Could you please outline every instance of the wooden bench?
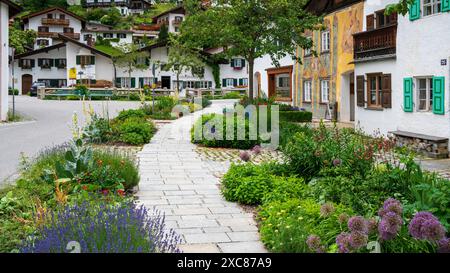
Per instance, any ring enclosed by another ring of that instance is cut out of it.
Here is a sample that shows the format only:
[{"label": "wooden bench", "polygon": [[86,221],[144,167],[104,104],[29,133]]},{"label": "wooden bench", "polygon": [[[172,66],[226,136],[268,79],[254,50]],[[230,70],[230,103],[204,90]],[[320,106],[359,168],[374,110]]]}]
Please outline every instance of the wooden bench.
[{"label": "wooden bench", "polygon": [[434,136],[403,131],[392,131],[391,134],[394,135],[397,141],[397,146],[402,147],[406,146],[410,148],[416,152],[431,158],[449,158],[449,148],[448,150],[449,142],[449,138],[441,137]]}]

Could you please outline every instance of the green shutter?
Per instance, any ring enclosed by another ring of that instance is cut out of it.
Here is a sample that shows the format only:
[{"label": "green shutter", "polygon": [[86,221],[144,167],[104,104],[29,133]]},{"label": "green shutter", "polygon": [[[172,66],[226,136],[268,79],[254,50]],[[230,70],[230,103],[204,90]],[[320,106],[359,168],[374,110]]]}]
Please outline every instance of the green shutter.
[{"label": "green shutter", "polygon": [[441,4],[441,8],[443,12],[447,12],[450,11],[450,0],[442,0]]},{"label": "green shutter", "polygon": [[91,56],[90,61],[92,62],[89,64],[94,65],[95,65],[95,56]]},{"label": "green shutter", "polygon": [[407,112],[413,112],[413,78],[404,78],[404,111]]},{"label": "green shutter", "polygon": [[131,88],[135,88],[136,86],[136,80],[133,76],[131,79]]},{"label": "green shutter", "polygon": [[409,17],[410,21],[413,21],[419,19],[421,15],[421,1],[419,0],[414,0],[414,1],[409,7]]},{"label": "green shutter", "polygon": [[56,60],[53,59],[49,59],[50,67],[56,66],[54,64],[54,62]]},{"label": "green shutter", "polygon": [[76,64],[79,65],[81,64],[81,56],[76,56]]},{"label": "green shutter", "polygon": [[243,86],[243,78],[240,78],[239,81],[239,86]]},{"label": "green shutter", "polygon": [[235,88],[238,84],[238,79],[233,79],[233,85]]},{"label": "green shutter", "polygon": [[222,82],[222,87],[226,87],[226,79],[223,79]]},{"label": "green shutter", "polygon": [[121,78],[120,77],[116,77],[116,87],[120,88],[121,86]]},{"label": "green shutter", "polygon": [[242,67],[245,67],[246,65],[246,63],[245,59],[242,59]]},{"label": "green shutter", "polygon": [[435,114],[444,115],[445,113],[445,77],[433,77],[433,113]]},{"label": "green shutter", "polygon": [[54,61],[54,65],[55,67],[59,67],[59,65],[60,59],[55,59]]},{"label": "green shutter", "polygon": [[144,84],[144,78],[140,77],[139,78],[139,87],[142,88],[143,88]]},{"label": "green shutter", "polygon": [[231,61],[231,67],[233,67],[234,69],[235,65],[235,61],[233,58]]}]

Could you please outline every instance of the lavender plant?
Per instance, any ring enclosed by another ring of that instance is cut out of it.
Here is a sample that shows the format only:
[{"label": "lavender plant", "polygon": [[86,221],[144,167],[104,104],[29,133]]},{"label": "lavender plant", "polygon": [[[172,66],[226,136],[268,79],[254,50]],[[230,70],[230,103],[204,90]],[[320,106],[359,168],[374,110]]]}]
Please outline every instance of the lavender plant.
[{"label": "lavender plant", "polygon": [[36,234],[24,242],[21,252],[26,253],[66,253],[69,242],[78,242],[81,253],[177,253],[181,251],[176,247],[182,240],[173,230],[165,231],[165,216],[155,210],[151,213],[143,206],[138,206],[133,202],[126,202],[116,205],[99,204],[93,207],[91,203],[85,202],[78,205],[67,206],[63,209],[47,216],[46,224],[39,228]]}]

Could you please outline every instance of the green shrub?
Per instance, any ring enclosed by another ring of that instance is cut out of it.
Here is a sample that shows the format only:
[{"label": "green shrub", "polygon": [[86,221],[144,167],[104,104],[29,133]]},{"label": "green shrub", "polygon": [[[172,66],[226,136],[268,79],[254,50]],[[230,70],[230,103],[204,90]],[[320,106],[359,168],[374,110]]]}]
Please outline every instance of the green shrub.
[{"label": "green shrub", "polygon": [[222,98],[225,99],[241,99],[242,97],[242,95],[237,91],[233,91],[235,92],[230,92],[225,94]]},{"label": "green shrub", "polygon": [[302,200],[298,199],[292,199],[285,202],[276,201],[264,204],[259,213],[259,218],[262,220],[260,230],[262,240],[269,250],[273,252],[294,253],[306,253],[311,252],[306,243],[308,236],[313,235],[317,235],[325,245],[331,245],[335,244],[335,239],[337,235],[346,230],[346,223],[340,223],[338,219],[341,214],[353,215],[351,210],[342,205],[333,205],[334,209],[328,216],[321,213],[321,205],[313,200],[309,199]]},{"label": "green shrub", "polygon": [[140,101],[140,97],[139,94],[135,93],[131,93],[130,95],[129,93],[128,99],[131,101]]},{"label": "green shrub", "polygon": [[8,95],[13,95],[14,92],[14,95],[17,95],[15,96],[19,95],[19,91],[20,90],[16,89],[9,88],[8,91]]},{"label": "green shrub", "polygon": [[120,141],[128,144],[137,145],[141,145],[149,142],[154,134],[155,130],[153,123],[147,122],[141,119],[133,118],[129,118],[117,125],[116,129],[118,133]]},{"label": "green shrub", "polygon": [[306,134],[312,134],[312,129],[309,128],[308,125],[301,125],[289,122],[280,122],[280,127],[279,125],[280,132],[279,136],[280,148],[285,147],[288,142],[292,140],[292,136],[293,136],[300,132],[304,132]]},{"label": "green shrub", "polygon": [[311,122],[312,120],[312,112],[302,111],[281,111],[280,109],[279,116],[280,121],[295,122],[301,123],[304,122]]},{"label": "green shrub", "polygon": [[115,153],[111,153],[96,151],[94,153],[94,157],[97,162],[101,161],[103,165],[110,166],[110,168],[116,171],[117,175],[123,182],[124,188],[128,190],[138,185],[140,178],[138,170],[136,164],[133,163],[132,160]]},{"label": "green shrub", "polygon": [[121,111],[117,117],[116,116],[116,120],[123,121],[130,118],[144,119],[146,118],[146,114],[144,110],[140,109],[131,109],[129,110],[125,110]]},{"label": "green shrub", "polygon": [[109,119],[99,117],[97,114],[93,114],[90,121],[83,129],[83,139],[91,143],[106,143],[110,141],[114,140],[113,132],[111,126]]}]

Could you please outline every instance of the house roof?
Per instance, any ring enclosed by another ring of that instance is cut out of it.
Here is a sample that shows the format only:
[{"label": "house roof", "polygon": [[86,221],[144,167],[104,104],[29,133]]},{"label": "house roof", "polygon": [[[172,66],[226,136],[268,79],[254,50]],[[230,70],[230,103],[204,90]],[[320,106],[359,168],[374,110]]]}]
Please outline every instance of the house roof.
[{"label": "house roof", "polygon": [[15,55],[14,57],[15,59],[19,59],[41,53],[48,53],[49,51],[63,47],[65,47],[67,43],[71,43],[76,44],[76,45],[87,49],[96,54],[98,54],[104,56],[108,58],[112,58],[112,56],[99,50],[80,42],[66,36],[62,34],[58,34],[58,38],[62,40],[64,42],[50,46],[31,51],[20,54]]},{"label": "house roof", "polygon": [[185,14],[185,10],[183,6],[177,6],[177,7],[170,9],[152,18],[154,22],[159,18],[166,15],[171,13],[176,14]]},{"label": "house roof", "polygon": [[17,14],[22,11],[22,8],[20,6],[13,2],[9,0],[0,0],[0,2],[2,2],[8,6],[9,8],[9,16],[11,17]]},{"label": "house roof", "polygon": [[113,29],[105,30],[100,30],[88,29],[84,29],[80,32],[82,32],[86,33],[85,32],[102,33],[133,33],[133,31],[131,30],[111,30]]},{"label": "house roof", "polygon": [[29,19],[40,15],[45,14],[49,12],[57,10],[58,11],[64,13],[73,17],[85,23],[86,21],[85,19],[67,10],[57,7],[52,7],[54,8],[49,8],[44,10],[29,14],[21,18],[25,21]]},{"label": "house roof", "polygon": [[141,48],[140,51],[146,51],[151,50],[156,48],[165,47],[169,44],[168,43],[167,41],[162,41],[164,42],[158,42],[154,44]]},{"label": "house roof", "polygon": [[309,0],[309,2],[305,5],[306,9],[307,10],[314,14],[318,15],[322,15],[331,13],[337,10],[350,6],[359,2],[361,2],[364,0]]}]

